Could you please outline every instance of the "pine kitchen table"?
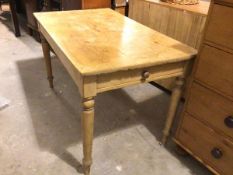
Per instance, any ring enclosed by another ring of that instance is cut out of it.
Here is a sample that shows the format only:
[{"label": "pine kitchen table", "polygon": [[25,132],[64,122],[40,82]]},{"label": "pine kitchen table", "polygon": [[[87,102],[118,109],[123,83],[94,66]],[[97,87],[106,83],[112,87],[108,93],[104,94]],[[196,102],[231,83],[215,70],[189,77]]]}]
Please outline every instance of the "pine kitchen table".
[{"label": "pine kitchen table", "polygon": [[50,54],[50,50],[53,50],[72,78],[77,86],[83,100],[82,122],[83,150],[84,157],[83,160],[83,169],[85,175],[89,175],[92,162],[92,150],[94,119],[94,97],[99,93],[128,86],[172,77],[176,77],[176,85],[173,91],[165,125],[162,142],[165,143],[174,117],[179,100],[186,75],[186,69],[189,62],[197,54],[196,50],[169,37],[153,30],[117,13],[110,9],[97,9],[93,10],[82,10],[55,12],[43,12],[34,14],[38,22],[38,27],[41,34],[43,51],[45,60],[50,87],[53,88],[53,79]]}]

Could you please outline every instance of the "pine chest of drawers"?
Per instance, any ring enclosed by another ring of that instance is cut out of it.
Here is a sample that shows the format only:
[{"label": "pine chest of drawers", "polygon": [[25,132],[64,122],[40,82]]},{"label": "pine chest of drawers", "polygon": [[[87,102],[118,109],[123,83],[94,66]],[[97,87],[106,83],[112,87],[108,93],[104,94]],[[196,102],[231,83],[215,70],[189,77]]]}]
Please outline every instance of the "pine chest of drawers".
[{"label": "pine chest of drawers", "polygon": [[174,141],[201,162],[215,174],[228,175],[233,175],[233,0],[215,0],[211,2],[210,9],[207,20],[203,41],[193,70],[191,82],[189,86],[188,95],[185,104],[184,110],[175,136]]}]

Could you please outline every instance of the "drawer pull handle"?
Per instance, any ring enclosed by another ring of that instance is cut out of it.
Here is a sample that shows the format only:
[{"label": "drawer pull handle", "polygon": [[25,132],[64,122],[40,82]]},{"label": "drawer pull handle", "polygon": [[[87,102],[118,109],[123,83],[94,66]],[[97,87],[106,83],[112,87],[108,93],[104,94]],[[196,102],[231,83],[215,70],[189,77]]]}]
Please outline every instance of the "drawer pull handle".
[{"label": "drawer pull handle", "polygon": [[227,127],[232,128],[233,128],[233,117],[231,116],[229,116],[225,118],[224,122]]},{"label": "drawer pull handle", "polygon": [[149,78],[150,74],[148,71],[143,71],[142,74],[142,79],[144,79],[144,80],[148,78]]},{"label": "drawer pull handle", "polygon": [[222,151],[218,148],[213,148],[211,152],[212,156],[216,159],[220,159],[223,155]]}]

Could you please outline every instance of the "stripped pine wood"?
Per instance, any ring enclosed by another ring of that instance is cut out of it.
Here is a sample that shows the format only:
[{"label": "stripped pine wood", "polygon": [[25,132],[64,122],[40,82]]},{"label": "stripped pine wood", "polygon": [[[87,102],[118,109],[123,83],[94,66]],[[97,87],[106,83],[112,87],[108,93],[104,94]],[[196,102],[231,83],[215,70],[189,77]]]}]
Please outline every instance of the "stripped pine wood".
[{"label": "stripped pine wood", "polygon": [[[35,16],[38,22],[38,27],[43,39],[42,45],[44,54],[48,77],[53,77],[50,59],[50,50],[51,48],[61,61],[77,85],[83,101],[82,123],[83,141],[83,167],[85,175],[90,175],[90,170],[92,162],[92,150],[94,119],[94,98],[98,93],[128,86],[134,84],[138,84],[165,78],[178,77],[183,82],[187,74],[187,67],[189,63],[195,56],[198,51],[182,43],[142,25],[110,9],[98,9],[96,10],[85,10],[36,13]],[[182,90],[182,84],[178,83],[176,88],[173,93],[167,116],[167,123],[165,127],[163,140],[167,139],[179,100],[179,97]]]}]

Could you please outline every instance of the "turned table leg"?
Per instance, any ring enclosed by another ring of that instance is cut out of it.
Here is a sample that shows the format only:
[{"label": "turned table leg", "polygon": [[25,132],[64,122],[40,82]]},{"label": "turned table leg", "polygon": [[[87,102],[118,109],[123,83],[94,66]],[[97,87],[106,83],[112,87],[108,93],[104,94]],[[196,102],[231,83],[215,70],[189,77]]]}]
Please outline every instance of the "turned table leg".
[{"label": "turned table leg", "polygon": [[41,40],[42,48],[44,56],[46,67],[47,73],[47,77],[49,82],[50,88],[53,88],[53,80],[52,69],[51,60],[50,51],[50,47],[48,43],[44,37],[43,37],[41,33]]},{"label": "turned table leg", "polygon": [[93,139],[94,121],[94,98],[84,98],[83,103],[82,123],[82,127],[83,145],[83,152],[84,156],[83,161],[83,166],[84,174],[86,175],[90,175],[90,169],[92,162],[92,147]]},{"label": "turned table leg", "polygon": [[184,82],[184,78],[182,77],[177,77],[176,80],[175,86],[172,92],[171,100],[170,102],[169,109],[167,115],[165,126],[163,133],[162,144],[165,145],[167,141],[167,138],[169,135],[172,124],[176,113],[177,107],[179,103],[182,91],[182,89]]}]

